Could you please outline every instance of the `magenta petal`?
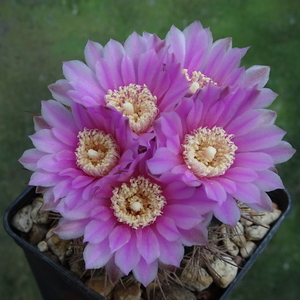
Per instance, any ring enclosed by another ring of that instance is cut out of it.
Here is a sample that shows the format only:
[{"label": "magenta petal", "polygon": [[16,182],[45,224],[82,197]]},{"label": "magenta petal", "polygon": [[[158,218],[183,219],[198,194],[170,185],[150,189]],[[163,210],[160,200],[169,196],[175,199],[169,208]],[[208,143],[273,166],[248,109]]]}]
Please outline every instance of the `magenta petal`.
[{"label": "magenta petal", "polygon": [[137,241],[137,249],[139,253],[145,260],[148,264],[150,264],[158,258],[160,253],[159,250],[159,245],[156,236],[154,232],[151,228],[152,227],[148,226],[141,229],[137,229],[136,231]]},{"label": "magenta petal", "polygon": [[157,237],[159,242],[160,248],[160,254],[159,261],[166,265],[172,265],[178,267],[179,267],[184,254],[184,248],[182,244],[179,240],[173,241],[171,242],[167,240],[165,236],[158,235]]},{"label": "magenta petal", "polygon": [[110,218],[110,219],[104,222],[103,222],[98,219],[92,219],[88,225],[86,226],[84,234],[84,242],[90,242],[95,244],[98,243],[102,242],[110,233],[113,229],[116,223],[116,221],[114,218]]},{"label": "magenta petal", "polygon": [[[95,203],[91,201],[87,202],[79,202],[79,205],[72,209],[64,209],[62,212],[58,207],[58,210],[62,215],[65,218],[69,220],[73,220],[88,219],[90,216],[90,211],[94,208],[95,204]],[[74,194],[73,197],[77,197],[76,196],[77,193],[72,193]]]},{"label": "magenta petal", "polygon": [[37,164],[37,168],[42,169],[45,171],[52,173],[58,172],[56,173],[58,173],[63,170],[68,168],[72,168],[76,167],[76,165],[73,161],[69,160],[63,161],[58,161],[55,154],[46,154],[39,160]]},{"label": "magenta petal", "polygon": [[170,170],[177,165],[182,163],[182,161],[181,157],[175,154],[168,149],[163,147],[160,147],[156,152],[153,158],[147,161],[147,165],[151,173],[155,175],[160,174],[162,174]]},{"label": "magenta petal", "polygon": [[69,61],[64,63],[63,66],[63,72],[66,78],[70,83],[71,85],[75,84],[78,89],[80,86],[82,93],[84,90],[85,94],[82,95],[98,96],[100,92],[100,88],[96,79],[95,73],[93,73],[91,69],[86,65],[82,62],[74,60],[73,61]]},{"label": "magenta petal", "polygon": [[282,138],[285,134],[285,131],[275,126],[265,126],[257,129],[253,130],[245,135],[233,138],[233,140],[237,147],[239,151],[255,151],[265,149],[274,146],[279,143]]},{"label": "magenta petal", "polygon": [[218,177],[218,178],[213,179],[220,184],[221,184],[225,191],[230,194],[234,193],[237,189],[235,182],[226,178],[222,177]]},{"label": "magenta petal", "polygon": [[98,269],[104,266],[109,261],[112,256],[112,254],[110,250],[109,245],[108,239],[106,239],[100,243],[94,244],[88,243],[84,250],[83,255],[85,263],[85,268],[88,269]]},{"label": "magenta petal", "polygon": [[85,227],[89,221],[88,219],[74,220],[69,220],[62,218],[61,218],[57,227],[55,228],[54,233],[58,235],[61,239],[63,239],[67,240],[81,237],[83,235]]},{"label": "magenta petal", "polygon": [[68,96],[68,91],[72,90],[73,88],[66,79],[62,79],[55,82],[55,83],[48,86],[49,89],[52,94],[53,98],[65,105],[70,106],[71,106],[72,99]]},{"label": "magenta petal", "polygon": [[257,186],[251,183],[241,183],[241,182],[237,184],[237,191],[234,193],[232,193],[232,196],[236,199],[240,201],[248,204],[249,203],[255,203],[260,200],[259,199],[260,195],[260,191]]},{"label": "magenta petal", "polygon": [[66,149],[67,148],[68,148],[67,146],[70,146],[70,150],[75,150],[73,149],[77,146],[78,140],[77,135],[78,131],[75,132],[77,133],[74,133],[68,129],[64,128],[58,128],[60,129],[54,128],[53,127],[52,131],[55,137],[63,143],[66,144]]},{"label": "magenta petal", "polygon": [[201,180],[204,185],[205,190],[208,198],[221,202],[225,201],[227,195],[225,190],[221,183],[220,183],[212,178],[202,178]]},{"label": "magenta petal", "polygon": [[136,238],[135,234],[132,234],[131,237],[130,241],[122,246],[121,248],[116,251],[115,256],[115,262],[116,264],[126,275],[136,266],[140,259],[140,255],[137,251],[136,244]]},{"label": "magenta petal", "polygon": [[109,244],[112,252],[114,252],[116,251],[127,243],[128,243],[131,237],[131,233],[130,229],[126,226],[121,225],[116,227],[115,227],[111,233],[109,235]]},{"label": "magenta petal", "polygon": [[78,129],[74,122],[74,120],[71,111],[69,110],[64,106],[58,102],[53,100],[49,100],[47,101],[42,101],[42,110],[41,108],[42,115],[45,120],[51,127],[56,128],[66,128],[70,131],[72,131],[76,133],[77,136],[77,131]]},{"label": "magenta petal", "polygon": [[172,218],[164,216],[160,216],[156,221],[155,223],[157,231],[167,240],[169,241],[173,241],[177,240],[180,235],[174,220]]},{"label": "magenta petal", "polygon": [[105,266],[105,269],[108,275],[109,279],[112,284],[117,284],[120,279],[125,275],[123,271],[115,264],[115,260],[113,255],[112,257],[107,263]]},{"label": "magenta petal", "polygon": [[46,154],[34,148],[33,149],[29,149],[24,152],[22,156],[19,160],[20,163],[24,165],[23,166],[29,170],[33,171],[36,169],[37,163],[39,160],[41,158]]},{"label": "magenta petal", "polygon": [[77,176],[72,182],[72,186],[73,188],[77,188],[77,189],[88,185],[89,184],[94,181],[95,178],[94,178],[90,176],[82,175],[84,176]]},{"label": "magenta petal", "polygon": [[123,60],[122,61],[121,69],[123,80],[124,85],[128,85],[136,81],[134,66],[133,62],[128,56],[124,56]]},{"label": "magenta petal", "polygon": [[137,281],[141,282],[145,287],[147,286],[156,278],[158,269],[158,261],[156,260],[153,262],[149,264],[141,257],[140,261],[138,263],[134,269],[133,268],[133,273]]},{"label": "magenta petal", "polygon": [[96,42],[89,40],[84,50],[85,59],[88,66],[94,71],[95,71],[95,66],[98,60],[100,60],[103,55],[103,46],[100,44]]},{"label": "magenta petal", "polygon": [[201,218],[198,212],[190,206],[180,205],[179,204],[171,205],[170,204],[164,207],[164,215],[168,217],[173,218],[175,222],[177,227],[188,230],[189,229],[190,229],[200,222]]},{"label": "magenta petal", "polygon": [[[173,199],[171,200],[178,199],[187,199],[192,197],[195,192],[195,189],[193,188],[187,187],[187,186],[184,182],[178,181],[174,181],[174,179],[173,178],[172,183],[168,184],[164,189],[164,196],[168,199]],[[164,177],[164,175],[160,178],[163,178],[167,176],[167,173]]]},{"label": "magenta petal", "polygon": [[56,153],[66,149],[66,145],[56,139],[52,131],[47,129],[44,129],[37,132],[30,136],[31,139],[34,145],[37,149],[38,150],[47,153]]},{"label": "magenta petal", "polygon": [[259,89],[263,88],[268,81],[269,79],[270,67],[266,66],[263,66],[255,65],[246,70],[246,77],[244,82],[244,86],[250,87],[254,87],[257,84]]},{"label": "magenta petal", "polygon": [[34,127],[35,131],[38,131],[44,129],[51,129],[51,127],[45,120],[42,116],[34,116],[33,119],[34,123]]},{"label": "magenta petal", "polygon": [[258,177],[257,173],[253,170],[248,168],[237,167],[233,167],[229,169],[228,169],[225,174],[225,177],[231,180],[241,182],[251,182],[258,178]]},{"label": "magenta petal", "polygon": [[185,45],[185,37],[183,33],[177,28],[173,25],[170,30],[167,34],[166,39],[168,45],[170,45],[170,47],[169,51],[175,54],[175,55],[179,61],[184,62],[185,60],[185,50],[186,52]]},{"label": "magenta petal", "polygon": [[281,179],[279,175],[274,172],[270,170],[266,170],[258,172],[258,178],[255,183],[261,190],[267,192],[277,189],[284,189],[284,187]]},{"label": "magenta petal", "polygon": [[232,226],[236,226],[236,223],[239,221],[240,217],[240,211],[235,200],[234,200],[232,196],[228,196],[226,200],[222,203],[219,203],[219,205],[216,205],[213,211],[214,214],[217,219],[224,223]]},{"label": "magenta petal", "polygon": [[262,152],[246,152],[242,153],[237,153],[235,154],[235,158],[234,165],[239,167],[252,169],[258,171],[262,170],[267,169],[274,166],[273,163],[271,156]]},{"label": "magenta petal", "polygon": [[105,222],[113,216],[113,212],[109,207],[103,206],[99,204],[99,205],[94,208],[91,212],[91,218],[95,218]]},{"label": "magenta petal", "polygon": [[202,224],[199,224],[193,228],[188,230],[180,229],[179,230],[181,234],[181,235],[180,239],[183,244],[187,246],[202,245],[208,245],[208,234],[207,227]]},{"label": "magenta petal", "polygon": [[274,208],[273,207],[271,198],[269,197],[267,193],[263,192],[262,191],[258,202],[256,203],[248,203],[249,207],[257,211],[265,211],[272,212]]},{"label": "magenta petal", "polygon": [[70,180],[68,179],[65,180],[61,180],[58,184],[53,187],[53,193],[56,199],[59,199],[67,195],[70,190],[71,186]]},{"label": "magenta petal", "polygon": [[50,187],[56,185],[60,180],[56,173],[52,173],[41,170],[39,170],[32,174],[29,184],[32,185],[37,186]]},{"label": "magenta petal", "polygon": [[229,133],[233,133],[236,136],[247,134],[249,132],[259,125],[261,121],[261,112],[257,111],[253,111],[251,110],[244,113],[243,114],[232,119],[226,127],[226,131]]},{"label": "magenta petal", "polygon": [[269,149],[264,149],[264,152],[271,156],[274,164],[278,164],[284,162],[288,160],[293,156],[296,151],[296,150],[292,148],[292,146],[288,143],[284,141],[280,141],[276,146],[268,148]]}]

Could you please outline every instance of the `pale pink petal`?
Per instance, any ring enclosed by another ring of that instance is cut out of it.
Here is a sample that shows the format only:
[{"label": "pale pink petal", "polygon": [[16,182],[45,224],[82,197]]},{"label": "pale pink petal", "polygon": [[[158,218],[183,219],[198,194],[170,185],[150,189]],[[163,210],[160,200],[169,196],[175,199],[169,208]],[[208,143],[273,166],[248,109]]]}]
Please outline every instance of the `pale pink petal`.
[{"label": "pale pink petal", "polygon": [[130,241],[122,246],[121,248],[116,251],[115,256],[115,261],[117,266],[127,275],[131,270],[135,268],[141,257],[137,250],[136,243],[136,238],[135,234],[132,234],[131,237]]},{"label": "pale pink petal", "polygon": [[246,70],[246,79],[245,77],[244,85],[248,87],[253,87],[258,84],[258,88],[262,88],[265,86],[269,79],[270,67],[266,66],[263,66],[255,65]]},{"label": "pale pink petal", "polygon": [[71,84],[66,80],[64,79],[62,79],[55,82],[55,83],[48,86],[49,89],[52,94],[53,98],[65,105],[70,106],[72,101],[71,97],[68,96],[68,91],[72,90],[73,88]]},{"label": "pale pink petal", "polygon": [[68,220],[61,218],[63,219],[60,219],[59,223],[55,229],[54,232],[56,234],[62,239],[68,240],[71,239],[80,238],[78,237],[84,236],[83,235],[85,228],[89,221],[88,219],[72,220]]},{"label": "pale pink petal", "polygon": [[140,282],[146,287],[147,286],[156,278],[158,269],[158,264],[157,260],[149,264],[141,257],[140,261],[138,263],[133,269],[133,273],[136,279]]},{"label": "pale pink petal", "polygon": [[241,215],[240,216],[240,211],[235,200],[230,196],[228,196],[226,200],[218,205],[215,206],[213,212],[216,218],[217,218],[222,222],[229,225],[234,226],[236,226],[236,224],[239,220]]},{"label": "pale pink petal", "polygon": [[180,205],[178,204],[174,204],[176,205],[171,205],[165,206],[164,211],[164,215],[168,217],[173,218],[175,222],[177,227],[188,230],[189,229],[193,228],[196,224],[198,224],[201,219],[198,212],[194,210],[191,206],[185,206],[184,204]]},{"label": "pale pink petal", "polygon": [[109,244],[112,252],[115,252],[127,243],[128,243],[131,238],[131,231],[128,226],[122,225],[115,227],[109,235]]},{"label": "pale pink petal", "polygon": [[94,219],[85,227],[84,236],[84,242],[89,242],[94,244],[102,242],[103,240],[107,238],[110,233],[113,229],[116,223],[116,221],[114,218],[110,218],[110,219],[104,222],[99,220],[100,219]]},{"label": "pale pink petal", "polygon": [[144,258],[148,265],[152,263],[158,258],[160,254],[159,250],[159,246],[157,238],[154,232],[151,228],[152,227],[148,226],[142,229],[138,228],[136,231],[137,243],[137,249],[140,255]]},{"label": "pale pink petal", "polygon": [[156,226],[157,231],[167,240],[169,241],[173,241],[177,240],[180,236],[180,234],[177,228],[175,221],[171,218],[163,215],[157,219],[155,224]]},{"label": "pale pink petal", "polygon": [[180,267],[180,263],[183,257],[184,253],[184,248],[180,241],[178,240],[170,242],[164,237],[160,235],[157,235],[158,240],[159,242],[160,250],[160,254],[159,261],[166,265],[170,265],[178,267]]},{"label": "pale pink petal", "polygon": [[113,255],[110,250],[109,245],[108,239],[106,239],[100,243],[92,244],[93,243],[88,243],[84,250],[83,255],[83,256],[85,263],[85,268],[88,269],[98,269],[106,265],[106,264],[110,259]]},{"label": "pale pink petal", "polygon": [[103,46],[100,44],[96,42],[89,40],[84,50],[84,54],[87,65],[95,72],[95,66],[98,60],[100,60],[103,56]]},{"label": "pale pink petal", "polygon": [[41,158],[46,154],[34,148],[33,149],[29,149],[24,152],[22,156],[19,160],[20,164],[21,162],[25,168],[32,171],[36,169],[37,163],[39,160]]}]

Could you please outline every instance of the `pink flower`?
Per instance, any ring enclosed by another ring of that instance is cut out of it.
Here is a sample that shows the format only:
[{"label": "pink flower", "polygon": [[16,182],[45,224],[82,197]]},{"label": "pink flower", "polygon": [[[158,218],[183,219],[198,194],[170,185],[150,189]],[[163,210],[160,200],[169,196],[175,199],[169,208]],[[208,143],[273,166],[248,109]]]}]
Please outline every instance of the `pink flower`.
[{"label": "pink flower", "polygon": [[214,201],[209,200],[201,189],[186,186],[178,177],[171,174],[162,177],[158,180],[149,177],[145,169],[145,163],[144,158],[132,175],[125,181],[116,185],[106,186],[106,189],[95,193],[90,201],[81,203],[73,209],[61,209],[60,212],[63,217],[55,231],[62,239],[70,239],[84,236],[84,242],[88,242],[83,254],[87,269],[97,269],[105,266],[107,272],[112,282],[132,271],[136,279],[145,286],[155,279],[158,271],[158,267],[163,268],[179,267],[184,254],[184,245],[207,245],[207,225],[211,218],[211,211]]},{"label": "pink flower", "polygon": [[242,58],[249,48],[238,49],[240,48],[232,48],[232,38],[221,39],[214,42],[209,28],[204,29],[198,20],[181,31],[173,25],[166,37],[166,42],[170,53],[174,53],[177,59],[181,62],[183,70],[190,85],[190,90],[191,94],[204,87],[210,83],[222,87],[230,86],[233,87],[237,86],[247,88],[256,86],[261,89],[268,82],[270,68],[266,66],[253,66],[246,70],[242,67],[238,67]]},{"label": "pink flower", "polygon": [[64,104],[69,105],[74,101],[88,107],[103,105],[113,106],[129,118],[131,129],[137,134],[142,136],[140,143],[147,145],[148,141],[153,138],[152,129],[152,122],[164,111],[171,111],[176,105],[181,97],[187,93],[189,86],[182,73],[180,64],[174,61],[173,55],[169,54],[165,46],[165,42],[160,40],[156,35],[145,33],[141,36],[133,32],[123,44],[113,40],[109,41],[104,47],[96,42],[88,41],[85,50],[85,56],[86,64],[80,61],[73,61],[65,62],[63,66],[63,72],[66,79],[59,80],[48,87],[54,98]]},{"label": "pink flower", "polygon": [[71,206],[76,205],[80,200],[89,198],[95,187],[100,188],[108,181],[121,180],[124,173],[130,169],[132,162],[138,157],[138,143],[129,126],[128,119],[123,118],[115,109],[101,106],[88,111],[80,105],[76,103],[71,104],[72,112],[56,100],[42,101],[42,117],[34,117],[36,133],[30,136],[35,148],[25,151],[19,161],[28,169],[34,172],[28,184],[40,187],[39,191],[45,191],[45,209],[54,209],[60,202],[62,198]]},{"label": "pink flower", "polygon": [[272,210],[271,201],[266,192],[283,187],[280,177],[273,170],[275,164],[289,160],[295,151],[290,145],[282,140],[285,132],[273,124],[277,115],[274,111],[263,109],[257,109],[257,107],[263,107],[275,98],[275,94],[268,90],[246,89],[238,89],[235,93],[210,85],[192,97],[183,99],[174,112],[165,113],[153,124],[158,148],[153,157],[147,162],[150,172],[157,176],[170,173],[180,175],[183,181],[190,186],[203,186],[208,197],[219,203],[214,209],[215,216],[224,223],[234,225],[240,217],[240,212],[236,203],[236,199],[257,210]]}]

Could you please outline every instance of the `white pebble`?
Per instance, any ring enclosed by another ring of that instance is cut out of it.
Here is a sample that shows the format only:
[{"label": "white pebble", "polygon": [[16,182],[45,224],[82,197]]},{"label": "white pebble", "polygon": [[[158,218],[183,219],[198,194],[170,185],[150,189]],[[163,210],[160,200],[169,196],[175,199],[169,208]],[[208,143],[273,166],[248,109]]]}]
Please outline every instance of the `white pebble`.
[{"label": "white pebble", "polygon": [[255,250],[256,249],[256,245],[255,243],[251,241],[247,241],[244,247],[240,249],[240,253],[243,258],[247,258],[252,255],[252,254]]},{"label": "white pebble", "polygon": [[25,206],[16,213],[12,220],[12,225],[17,229],[23,232],[29,232],[32,227],[33,223],[31,216],[32,206],[30,205],[26,205],[28,206]]},{"label": "white pebble", "polygon": [[39,251],[44,252],[48,250],[49,249],[48,245],[46,241],[42,241],[37,244],[37,249],[38,247]]},{"label": "white pebble", "polygon": [[224,260],[226,260],[226,262],[217,258],[211,265],[212,269],[216,272],[210,272],[210,275],[214,278],[214,282],[219,286],[223,288],[225,288],[234,280],[236,276],[238,271],[238,267],[237,266],[232,259],[228,257],[224,257]]},{"label": "white pebble", "polygon": [[31,217],[34,223],[39,224],[45,224],[49,223],[50,219],[49,218],[49,212],[47,211],[42,210],[42,207],[44,202],[42,197],[38,197],[33,200],[32,205]]},{"label": "white pebble", "polygon": [[254,225],[245,228],[246,234],[246,236],[248,240],[257,241],[262,239],[267,233],[269,229],[269,226],[265,225],[266,226]]}]

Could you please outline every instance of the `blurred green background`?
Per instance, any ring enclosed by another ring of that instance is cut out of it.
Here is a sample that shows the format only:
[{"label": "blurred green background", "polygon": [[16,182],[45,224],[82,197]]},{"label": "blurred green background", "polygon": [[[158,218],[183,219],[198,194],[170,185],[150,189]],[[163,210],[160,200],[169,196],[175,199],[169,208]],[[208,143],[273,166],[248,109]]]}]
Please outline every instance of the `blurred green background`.
[{"label": "blurred green background", "polygon": [[[105,44],[110,38],[122,41],[134,31],[155,33],[163,39],[172,24],[182,29],[195,20],[200,20],[204,27],[210,27],[215,39],[231,36],[233,40],[233,46],[240,47],[252,46],[242,62],[247,67],[256,64],[271,66],[271,77],[267,86],[280,94],[271,108],[278,111],[277,124],[288,132],[285,139],[299,150],[300,105],[300,1],[288,0],[171,0],[116,0],[59,0],[0,0],[0,182],[1,200],[0,204],[1,218],[7,206],[24,190],[30,174],[22,169],[17,160],[25,150],[31,147],[31,143],[27,136],[33,133],[32,115],[24,111],[40,112],[40,100],[46,100],[52,97],[46,86],[62,78],[61,62],[74,59],[82,60],[84,47],[88,39]],[[293,210],[261,256],[229,298],[231,300],[299,299],[300,285],[300,232],[298,228],[300,159],[297,152],[292,160],[277,167],[294,201]],[[37,300],[41,298],[22,251],[1,227],[0,236],[0,290],[1,300]]]}]

